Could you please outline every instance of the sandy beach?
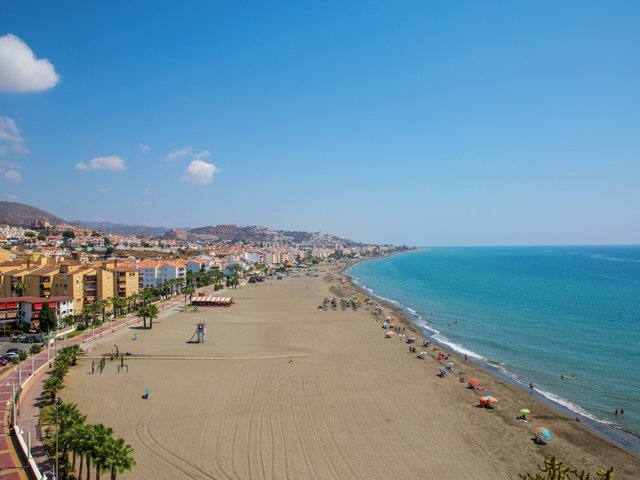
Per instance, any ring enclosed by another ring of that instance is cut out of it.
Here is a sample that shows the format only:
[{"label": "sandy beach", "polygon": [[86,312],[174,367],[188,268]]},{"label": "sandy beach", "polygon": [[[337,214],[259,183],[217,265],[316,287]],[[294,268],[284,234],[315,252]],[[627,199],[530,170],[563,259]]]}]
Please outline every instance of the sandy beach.
[{"label": "sandy beach", "polygon": [[[640,460],[598,437],[576,422],[544,406],[533,396],[498,380],[456,357],[452,373],[441,379],[436,375],[442,365],[434,357],[443,350],[429,349],[430,357],[418,360],[398,335],[385,339],[381,316],[373,316],[372,307],[365,309],[364,296],[339,274],[337,267],[320,267],[317,277],[288,277],[229,291],[236,304],[228,308],[201,308],[196,312],[171,311],[154,322],[153,330],[141,330],[138,324],[87,345],[91,351],[69,375],[60,396],[78,405],[92,423],[105,423],[134,447],[137,466],[132,472],[118,476],[124,479],[427,479],[515,479],[520,472],[534,472],[546,455],[556,455],[571,464],[595,471],[596,467],[614,466],[620,478],[639,478]],[[117,373],[118,361],[108,362],[102,374],[91,374],[92,359],[114,350],[114,343],[122,351],[134,354],[125,360],[129,373]],[[356,295],[363,307],[358,309],[317,309],[326,296],[349,299]],[[552,443],[537,446],[532,440],[534,427],[545,425],[555,434]],[[197,322],[207,322],[206,343],[187,343],[194,334]],[[477,378],[485,390],[480,394],[458,381],[461,369],[465,378]],[[476,407],[481,394],[491,394],[499,400],[493,410]],[[517,421],[519,409],[530,408],[529,422]],[[385,308],[382,317],[400,315]],[[151,398],[141,399],[148,384]]]}]

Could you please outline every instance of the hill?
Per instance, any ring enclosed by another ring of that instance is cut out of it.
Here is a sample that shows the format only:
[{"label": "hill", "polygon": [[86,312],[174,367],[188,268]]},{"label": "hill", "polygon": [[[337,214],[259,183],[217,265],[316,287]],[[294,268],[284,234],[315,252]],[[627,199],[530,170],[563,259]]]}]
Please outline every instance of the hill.
[{"label": "hill", "polygon": [[48,212],[25,204],[14,202],[0,201],[0,223],[17,226],[24,226],[29,227],[34,220],[45,220],[52,225],[57,225],[66,224],[66,221]]},{"label": "hill", "polygon": [[86,228],[99,231],[105,233],[109,233],[119,235],[130,235],[150,237],[160,237],[166,233],[171,229],[163,227],[155,227],[140,225],[134,225],[106,222],[92,222],[76,220],[71,223],[84,228]]},{"label": "hill", "polygon": [[[192,238],[207,239],[212,239],[234,243],[258,243],[296,246],[297,245],[305,246],[338,245],[349,247],[360,245],[360,243],[345,239],[321,232],[310,232],[275,230],[267,227],[256,226],[218,225],[195,228],[183,233],[185,233]],[[170,235],[174,238],[175,233],[168,232],[167,237]]]}]

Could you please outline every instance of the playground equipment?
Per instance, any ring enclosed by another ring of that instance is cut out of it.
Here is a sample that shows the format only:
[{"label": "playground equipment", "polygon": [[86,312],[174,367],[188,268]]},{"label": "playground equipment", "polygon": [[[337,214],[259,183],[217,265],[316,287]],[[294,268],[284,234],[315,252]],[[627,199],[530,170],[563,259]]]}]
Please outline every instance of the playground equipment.
[{"label": "playground equipment", "polygon": [[[196,327],[196,330],[194,334],[187,343],[204,343],[204,338],[206,331],[206,324],[204,323],[198,323]],[[194,342],[194,338],[196,339]]]}]

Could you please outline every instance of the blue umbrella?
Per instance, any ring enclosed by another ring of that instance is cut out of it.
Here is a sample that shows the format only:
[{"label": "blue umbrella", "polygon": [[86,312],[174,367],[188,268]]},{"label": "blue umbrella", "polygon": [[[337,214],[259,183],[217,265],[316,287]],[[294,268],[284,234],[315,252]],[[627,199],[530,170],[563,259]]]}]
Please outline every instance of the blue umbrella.
[{"label": "blue umbrella", "polygon": [[535,435],[539,438],[541,438],[546,441],[550,441],[552,438],[552,436],[549,430],[545,427],[539,427],[535,429]]}]

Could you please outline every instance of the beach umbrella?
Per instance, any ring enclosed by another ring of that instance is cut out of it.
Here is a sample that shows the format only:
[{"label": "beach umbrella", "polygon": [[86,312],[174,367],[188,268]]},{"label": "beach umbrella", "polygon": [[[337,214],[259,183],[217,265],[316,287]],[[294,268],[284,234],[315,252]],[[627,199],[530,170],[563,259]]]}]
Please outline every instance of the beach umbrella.
[{"label": "beach umbrella", "polygon": [[454,362],[451,361],[450,360],[447,364],[448,367],[452,367],[454,366]]},{"label": "beach umbrella", "polygon": [[479,384],[479,381],[477,379],[473,378],[471,379],[470,379],[468,383],[469,383],[469,385],[475,386]]},{"label": "beach umbrella", "polygon": [[487,403],[488,403],[488,398],[484,397],[480,397],[479,399],[479,403],[482,405],[483,405]]},{"label": "beach umbrella", "polygon": [[535,430],[535,436],[539,438],[544,440],[545,441],[549,441],[553,438],[549,430],[545,427],[537,427]]},{"label": "beach umbrella", "polygon": [[519,410],[519,413],[524,414],[529,414],[530,412],[530,410],[525,408],[523,408]]},{"label": "beach umbrella", "polygon": [[496,398],[492,397],[485,397],[489,403],[498,403],[498,400]]},{"label": "beach umbrella", "polygon": [[447,369],[446,371],[446,368],[440,368],[440,373],[446,373]]}]

